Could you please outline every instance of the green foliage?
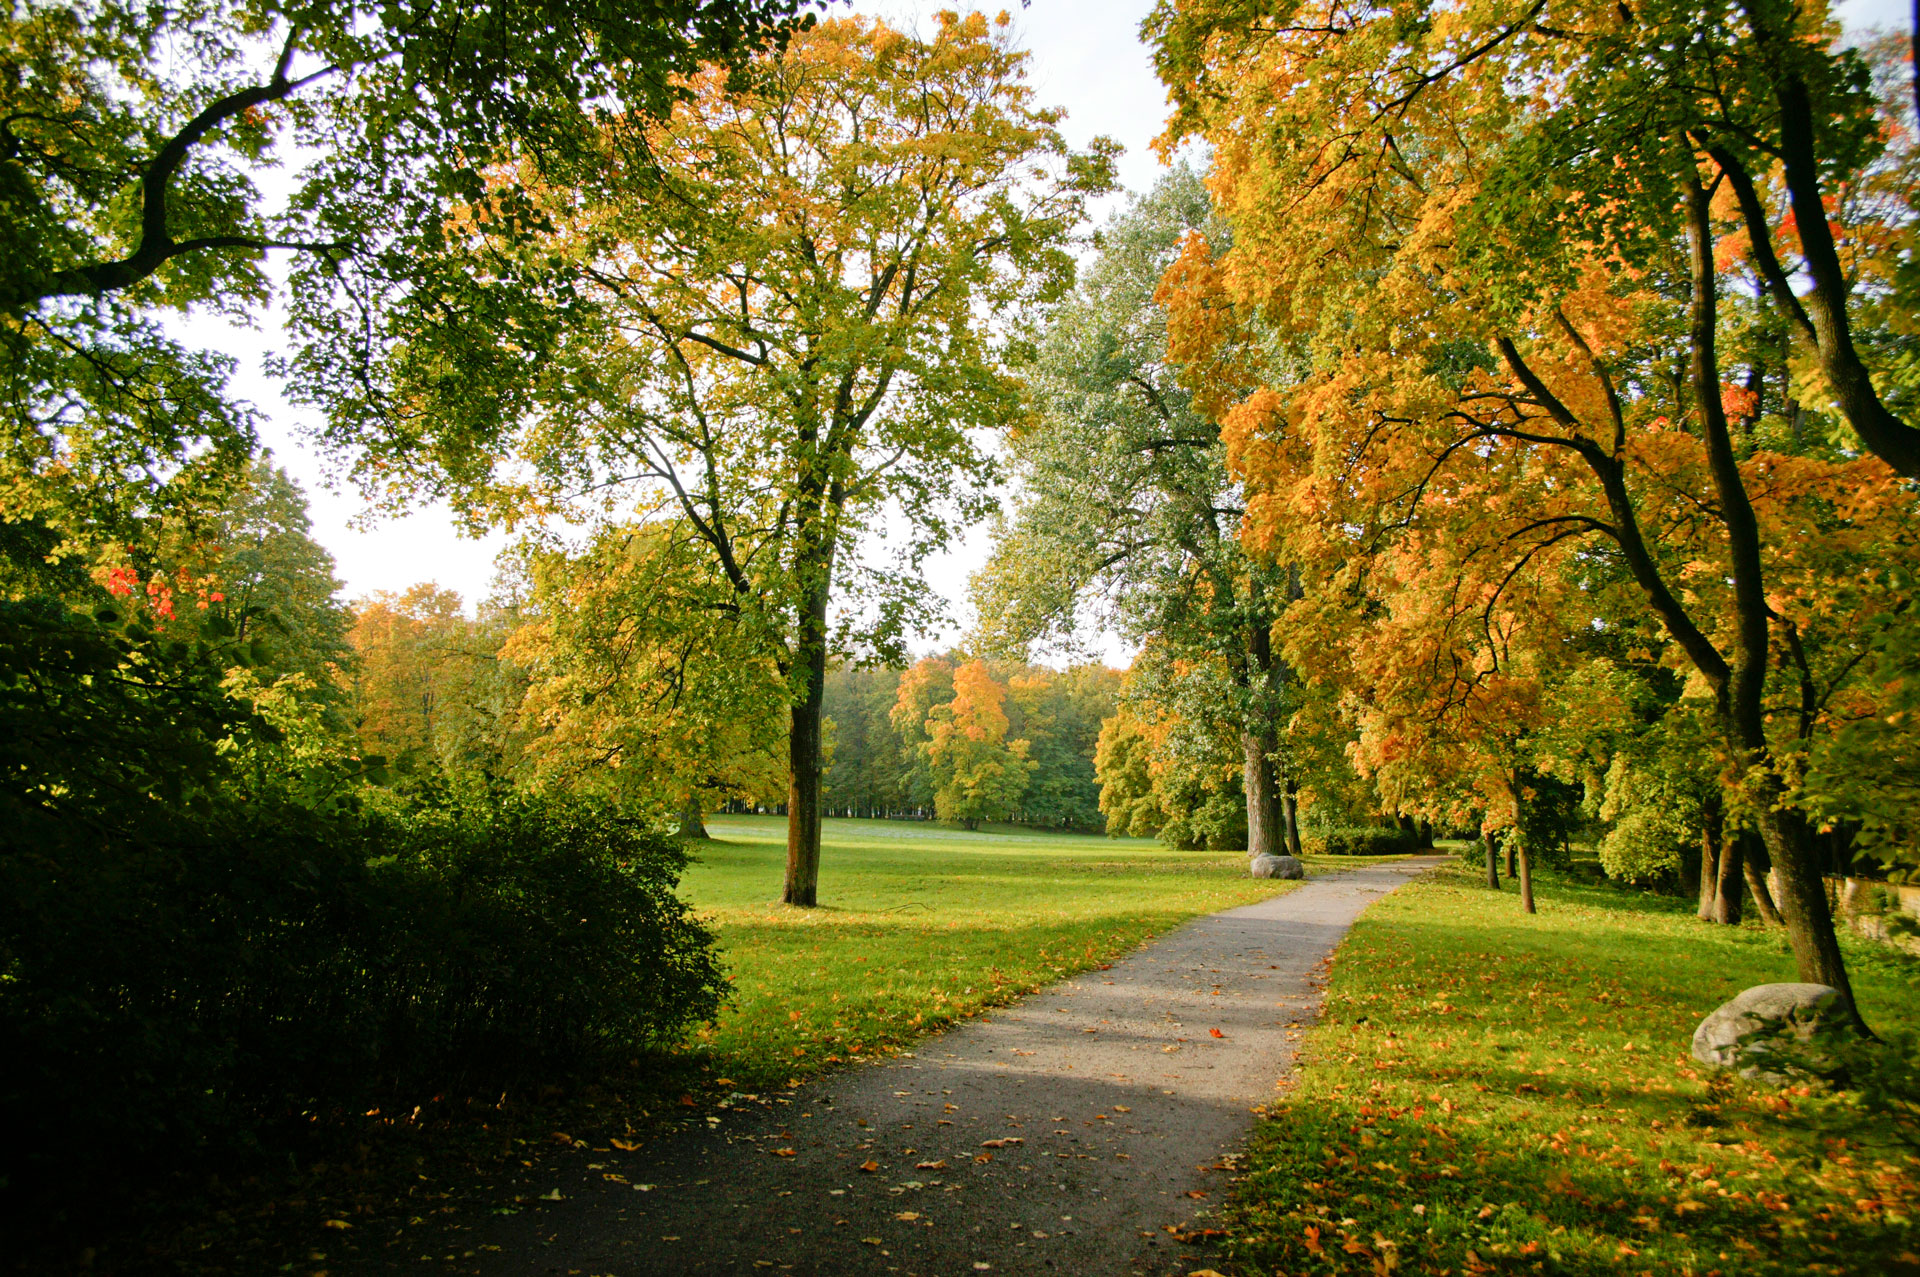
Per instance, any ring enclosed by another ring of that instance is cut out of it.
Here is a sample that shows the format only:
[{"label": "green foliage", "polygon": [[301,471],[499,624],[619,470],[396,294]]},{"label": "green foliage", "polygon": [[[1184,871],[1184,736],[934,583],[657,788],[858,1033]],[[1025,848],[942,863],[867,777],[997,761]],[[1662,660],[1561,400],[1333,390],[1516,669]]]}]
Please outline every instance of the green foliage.
[{"label": "green foliage", "polygon": [[[92,537],[171,506],[197,505],[243,470],[253,445],[253,414],[226,396],[231,363],[174,339],[154,316],[199,307],[237,317],[255,314],[269,291],[263,257],[279,249],[296,255],[292,311],[310,341],[296,365],[360,364],[369,313],[490,303],[496,317],[515,308],[499,268],[491,295],[444,280],[449,203],[480,200],[481,219],[503,244],[525,239],[537,224],[519,190],[484,179],[501,154],[534,145],[555,164],[585,160],[580,143],[589,114],[612,102],[651,120],[684,94],[673,77],[716,57],[732,62],[793,26],[804,0],[668,0],[639,7],[590,0],[486,0],[454,7],[366,3],[292,8],[262,0],[201,0],[163,6],[107,0],[90,6],[18,5],[0,20],[0,315],[0,510],[50,519],[72,537]],[[297,154],[303,167],[275,183],[287,197],[273,198],[258,178]]]},{"label": "green foliage", "polygon": [[1412,853],[1421,847],[1422,841],[1417,831],[1396,827],[1333,827],[1302,831],[1301,842],[1302,853],[1310,855],[1376,856]]},{"label": "green foliage", "polygon": [[419,1099],[451,1089],[494,1089],[657,1048],[717,1011],[723,986],[709,935],[672,891],[686,857],[676,843],[604,808],[494,796],[326,814],[271,798],[222,803],[204,817],[169,808],[103,833],[96,827],[43,821],[0,853],[0,948],[7,976],[0,994],[0,1025],[14,1047],[0,1102],[10,1183],[30,1184],[111,1163],[115,1170],[281,1138],[302,1113]]}]

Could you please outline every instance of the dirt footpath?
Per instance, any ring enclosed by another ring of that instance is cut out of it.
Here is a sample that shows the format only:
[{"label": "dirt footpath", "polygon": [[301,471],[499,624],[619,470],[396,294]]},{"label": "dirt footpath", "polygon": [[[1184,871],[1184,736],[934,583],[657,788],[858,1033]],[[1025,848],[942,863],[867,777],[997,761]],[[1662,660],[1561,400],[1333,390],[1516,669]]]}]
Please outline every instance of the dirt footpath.
[{"label": "dirt footpath", "polygon": [[821,1078],[769,1106],[751,1105],[708,1126],[655,1141],[630,1154],[611,1149],[553,1185],[562,1199],[476,1231],[469,1262],[484,1274],[914,1274],[931,1277],[978,1273],[1184,1274],[1209,1265],[1204,1228],[1254,1114],[1291,1067],[1299,1034],[1317,1012],[1322,965],[1350,924],[1371,902],[1436,862],[1425,859],[1356,869],[1312,880],[1297,891],[1193,921],[1126,958],[924,1041],[915,1053]]}]

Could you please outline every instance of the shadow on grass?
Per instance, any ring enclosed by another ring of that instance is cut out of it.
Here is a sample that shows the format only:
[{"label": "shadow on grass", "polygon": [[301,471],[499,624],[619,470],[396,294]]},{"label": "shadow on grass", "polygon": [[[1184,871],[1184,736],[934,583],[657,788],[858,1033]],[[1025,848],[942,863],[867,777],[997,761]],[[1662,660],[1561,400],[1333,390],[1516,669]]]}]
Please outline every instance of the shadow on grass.
[{"label": "shadow on grass", "polygon": [[[1697,1020],[1742,987],[1793,977],[1792,961],[1774,935],[1697,923],[1684,902],[1573,884],[1547,874],[1538,885],[1541,914],[1525,916],[1512,892],[1492,893],[1457,868],[1444,871],[1375,906],[1338,953],[1322,1024],[1310,1035],[1307,1070],[1263,1124],[1233,1211],[1234,1253],[1266,1270],[1456,1272],[1771,1274],[1919,1272],[1908,1225],[1919,1203],[1911,1160],[1806,1094],[1756,1088],[1701,1069],[1687,1053]],[[1855,963],[1862,1002],[1891,1021],[1912,1016],[1905,967],[1869,959]]]}]

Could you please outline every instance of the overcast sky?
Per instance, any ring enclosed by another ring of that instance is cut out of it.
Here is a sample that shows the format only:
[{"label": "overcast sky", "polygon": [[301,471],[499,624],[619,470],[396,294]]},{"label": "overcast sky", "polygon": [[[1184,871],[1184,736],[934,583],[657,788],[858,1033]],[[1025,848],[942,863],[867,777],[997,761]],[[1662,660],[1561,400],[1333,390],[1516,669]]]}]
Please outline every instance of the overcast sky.
[{"label": "overcast sky", "polygon": [[[328,489],[324,465],[300,435],[302,414],[281,399],[275,385],[260,373],[260,356],[280,341],[270,322],[251,332],[200,319],[186,326],[182,336],[232,352],[240,361],[234,391],[260,407],[269,419],[263,437],[278,459],[302,484],[311,499],[315,537],[333,553],[349,599],[432,580],[458,591],[471,603],[488,593],[500,537],[471,540],[460,536],[445,511],[431,508],[364,528],[352,526],[363,512],[353,493]],[[1125,145],[1119,173],[1126,188],[1142,191],[1154,181],[1160,167],[1149,146],[1164,120],[1166,101],[1137,31],[1153,0],[1034,0],[1024,9],[1009,4],[1021,42],[1032,52],[1031,77],[1040,102],[1066,108],[1064,132],[1076,148],[1103,133]],[[959,550],[930,565],[929,583],[949,600],[959,619],[968,575],[981,563],[987,547],[984,530],[977,530]],[[930,29],[932,14],[943,8],[970,7],[934,0],[857,0],[853,8],[898,24]],[[1909,13],[1908,0],[1851,0],[1840,8],[1848,27],[1882,26],[1905,29]],[[1108,644],[1109,658],[1124,659],[1120,649]]]}]

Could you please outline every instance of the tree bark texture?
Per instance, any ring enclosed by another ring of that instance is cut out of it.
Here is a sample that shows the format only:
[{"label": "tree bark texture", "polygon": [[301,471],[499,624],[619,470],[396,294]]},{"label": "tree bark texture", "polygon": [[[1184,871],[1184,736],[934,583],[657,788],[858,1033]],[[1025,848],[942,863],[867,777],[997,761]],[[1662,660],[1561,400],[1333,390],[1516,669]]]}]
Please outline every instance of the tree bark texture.
[{"label": "tree bark texture", "polygon": [[792,702],[789,747],[791,777],[788,810],[788,853],[783,901],[791,906],[816,907],[821,843],[821,803],[823,756],[824,685],[827,661],[827,628],[828,584],[823,570],[821,580],[810,593],[800,621],[793,675],[803,681]]},{"label": "tree bark texture", "polygon": [[1784,926],[1784,921],[1767,886],[1766,873],[1769,866],[1765,865],[1764,848],[1758,839],[1754,838],[1743,848],[1742,863],[1743,873],[1757,912],[1768,926]]},{"label": "tree bark texture", "polygon": [[1516,832],[1510,832],[1502,839],[1505,856],[1505,868],[1507,880],[1515,880],[1519,875],[1519,839]]},{"label": "tree bark texture", "polygon": [[1697,917],[1703,921],[1713,921],[1720,874],[1718,870],[1722,830],[1722,819],[1719,805],[1716,801],[1709,803],[1703,815],[1700,844],[1700,859],[1697,883]]},{"label": "tree bark texture", "polygon": [[1279,792],[1272,762],[1273,741],[1269,735],[1250,731],[1242,733],[1244,759],[1243,780],[1247,811],[1247,849],[1250,857],[1284,854],[1285,850]]},{"label": "tree bark texture", "polygon": [[[1811,828],[1800,814],[1787,805],[1784,780],[1775,769],[1762,699],[1769,661],[1771,612],[1764,591],[1760,532],[1727,426],[1717,359],[1717,288],[1709,193],[1695,176],[1686,182],[1692,297],[1690,311],[1691,382],[1728,544],[1734,599],[1734,660],[1718,658],[1725,673],[1708,679],[1715,687],[1718,716],[1733,755],[1750,777],[1751,797],[1759,812],[1760,835],[1782,884],[1780,904],[1801,980],[1835,987],[1864,1032],[1821,879]],[[1824,212],[1815,207],[1821,233],[1827,230]]]},{"label": "tree bark texture", "polygon": [[1298,820],[1297,786],[1289,779],[1282,788],[1281,797],[1281,809],[1287,853],[1296,857],[1301,856],[1301,841]]},{"label": "tree bark texture", "polygon": [[1485,851],[1485,858],[1488,888],[1497,891],[1501,888],[1499,870],[1498,855],[1494,835],[1484,832],[1482,840]]},{"label": "tree bark texture", "polygon": [[704,840],[711,837],[704,823],[701,805],[697,797],[691,797],[683,805],[678,817],[680,837]]},{"label": "tree bark texture", "polygon": [[1738,833],[1724,838],[1717,868],[1712,920],[1720,924],[1738,926],[1742,920],[1743,848]]},{"label": "tree bark texture", "polygon": [[1534,896],[1529,852],[1522,840],[1515,838],[1509,838],[1510,853],[1516,843],[1518,843],[1519,879],[1523,911],[1530,915],[1537,913]]}]

